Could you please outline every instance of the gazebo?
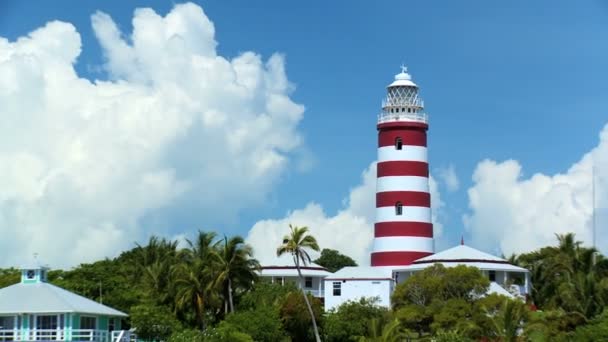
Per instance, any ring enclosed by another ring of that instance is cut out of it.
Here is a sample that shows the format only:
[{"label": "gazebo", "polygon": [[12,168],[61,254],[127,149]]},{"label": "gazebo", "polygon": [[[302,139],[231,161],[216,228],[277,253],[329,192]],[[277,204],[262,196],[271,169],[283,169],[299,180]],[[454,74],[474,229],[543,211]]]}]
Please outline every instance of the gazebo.
[{"label": "gazebo", "polygon": [[0,289],[0,341],[94,341],[103,342],[124,341],[129,333],[121,330],[121,321],[127,314],[68,291],[47,282],[48,268],[36,263],[22,268],[20,282],[16,284]]}]

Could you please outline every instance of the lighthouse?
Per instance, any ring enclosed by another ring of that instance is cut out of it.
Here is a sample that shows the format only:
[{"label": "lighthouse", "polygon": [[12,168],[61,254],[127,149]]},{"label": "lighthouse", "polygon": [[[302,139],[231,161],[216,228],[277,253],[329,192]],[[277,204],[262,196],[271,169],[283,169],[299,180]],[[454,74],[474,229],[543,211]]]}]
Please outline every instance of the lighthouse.
[{"label": "lighthouse", "polygon": [[378,133],[378,149],[376,199],[376,218],[371,259],[371,266],[399,266],[408,265],[420,258],[433,254],[434,250],[433,231],[431,216],[431,201],[429,189],[429,171],[427,153],[427,141],[428,119],[423,102],[419,95],[419,89],[408,72],[406,67],[402,67],[401,73],[397,74],[394,80],[387,88],[387,94],[382,103],[382,110],[378,117],[377,127]]}]

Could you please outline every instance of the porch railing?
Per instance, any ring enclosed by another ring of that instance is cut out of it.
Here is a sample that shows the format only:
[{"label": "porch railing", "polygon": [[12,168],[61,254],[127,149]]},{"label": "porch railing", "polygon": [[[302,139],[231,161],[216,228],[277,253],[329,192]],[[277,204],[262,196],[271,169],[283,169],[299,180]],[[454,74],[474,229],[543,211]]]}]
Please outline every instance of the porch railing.
[{"label": "porch railing", "polygon": [[86,341],[103,342],[136,342],[136,335],[128,331],[113,331],[110,333],[104,330],[84,329],[73,329],[69,330],[59,329],[39,329],[31,330],[5,329],[0,331],[0,342],[13,341],[29,342],[38,341],[63,341],[82,342]]}]

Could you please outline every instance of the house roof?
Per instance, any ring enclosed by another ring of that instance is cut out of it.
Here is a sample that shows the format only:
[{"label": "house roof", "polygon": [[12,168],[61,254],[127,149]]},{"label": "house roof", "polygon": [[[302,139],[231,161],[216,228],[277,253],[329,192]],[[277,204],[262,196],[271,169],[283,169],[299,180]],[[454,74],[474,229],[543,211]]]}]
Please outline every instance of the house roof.
[{"label": "house roof", "polygon": [[68,291],[48,283],[27,284],[19,283],[14,285],[0,289],[0,315],[5,314],[34,313],[57,313],[68,312],[111,316],[126,317],[127,314]]},{"label": "house roof", "polygon": [[325,280],[392,280],[392,270],[388,268],[379,267],[363,266],[354,266],[352,267],[345,267],[325,278]]},{"label": "house roof", "polygon": [[432,255],[421,258],[413,262],[415,264],[434,262],[440,261],[445,262],[457,261],[472,262],[489,262],[508,263],[506,260],[470,247],[462,244],[457,246]]},{"label": "house roof", "polygon": [[432,255],[426,256],[415,261],[410,265],[394,269],[411,271],[423,269],[436,263],[440,263],[447,267],[461,265],[476,267],[482,270],[492,270],[518,272],[529,272],[524,268],[510,264],[507,260],[498,257],[481,251],[462,244],[457,246]]},{"label": "house roof", "polygon": [[[262,263],[262,270],[258,273],[262,276],[298,276],[297,270],[294,264],[292,256],[287,254],[281,256],[276,258],[269,262]],[[323,277],[333,274],[325,268],[315,263],[311,262],[306,265],[300,265],[300,269],[303,276],[312,276]]]}]

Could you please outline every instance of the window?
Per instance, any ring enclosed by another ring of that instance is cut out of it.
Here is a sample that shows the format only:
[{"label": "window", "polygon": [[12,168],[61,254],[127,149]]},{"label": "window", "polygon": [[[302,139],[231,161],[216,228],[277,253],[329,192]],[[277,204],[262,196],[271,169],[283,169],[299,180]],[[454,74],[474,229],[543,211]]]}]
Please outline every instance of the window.
[{"label": "window", "polygon": [[490,270],[489,273],[489,279],[491,282],[495,282],[496,280],[496,271],[492,270]]},{"label": "window", "polygon": [[6,330],[13,329],[15,324],[15,320],[13,316],[3,316],[5,317],[0,317],[0,330]]},{"label": "window", "polygon": [[395,140],[395,148],[398,150],[402,150],[403,142],[402,143],[402,139],[401,137],[397,137]]},{"label": "window", "polygon": [[109,319],[108,330],[110,331],[114,331],[116,329],[115,318],[111,318]]},{"label": "window", "polygon": [[80,321],[80,329],[87,329],[95,330],[96,328],[96,317],[88,316],[81,316]]},{"label": "window", "polygon": [[341,282],[333,282],[333,296],[341,296]]},{"label": "window", "polygon": [[397,202],[395,205],[395,214],[398,215],[402,215],[403,213],[403,204],[401,202]]},{"label": "window", "polygon": [[312,277],[305,277],[305,288],[312,288],[313,284]]}]

